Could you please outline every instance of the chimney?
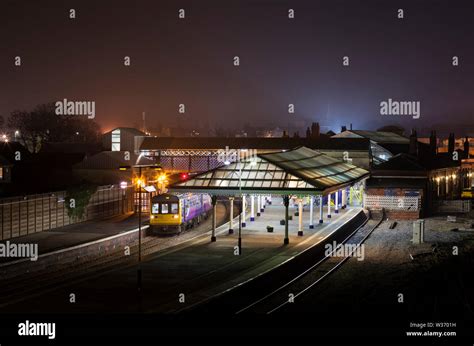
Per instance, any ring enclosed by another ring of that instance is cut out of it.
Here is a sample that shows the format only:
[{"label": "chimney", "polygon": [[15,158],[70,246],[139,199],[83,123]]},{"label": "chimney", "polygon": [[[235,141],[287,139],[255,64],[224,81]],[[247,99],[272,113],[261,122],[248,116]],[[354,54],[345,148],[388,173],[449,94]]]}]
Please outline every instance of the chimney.
[{"label": "chimney", "polygon": [[470,138],[466,137],[464,143],[464,150],[465,158],[469,158],[469,139]]},{"label": "chimney", "polygon": [[318,122],[313,122],[311,126],[311,137],[314,138],[318,139],[320,136],[320,127]]},{"label": "chimney", "polygon": [[343,132],[347,131],[347,127],[345,126],[341,126],[341,132]]},{"label": "chimney", "polygon": [[310,127],[307,127],[306,132],[306,138],[310,138],[311,136],[311,132],[309,128]]},{"label": "chimney", "polygon": [[433,131],[432,129],[430,137],[430,142],[429,146],[430,150],[430,154],[434,156],[437,154],[437,144],[436,131]]},{"label": "chimney", "polygon": [[354,129],[352,127],[352,123],[350,123],[350,130]]},{"label": "chimney", "polygon": [[454,152],[455,148],[455,138],[454,133],[450,133],[449,135],[448,142],[448,151],[451,155]]},{"label": "chimney", "polygon": [[417,156],[418,152],[417,147],[417,133],[415,129],[412,129],[412,131],[410,137],[409,150],[409,154],[412,155]]}]

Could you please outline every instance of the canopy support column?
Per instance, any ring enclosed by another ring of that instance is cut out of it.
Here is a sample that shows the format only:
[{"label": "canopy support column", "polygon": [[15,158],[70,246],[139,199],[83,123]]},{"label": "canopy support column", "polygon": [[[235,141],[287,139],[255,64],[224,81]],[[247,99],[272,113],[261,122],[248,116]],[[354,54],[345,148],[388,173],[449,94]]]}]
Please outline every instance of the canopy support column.
[{"label": "canopy support column", "polygon": [[255,196],[253,195],[251,195],[251,208],[250,221],[254,221],[255,219],[255,215],[254,211],[255,207]]},{"label": "canopy support column", "polygon": [[345,209],[346,207],[346,189],[345,186],[342,190],[342,200],[341,205],[342,203],[342,209]]},{"label": "canopy support column", "polygon": [[314,205],[314,196],[310,196],[310,216],[309,227],[310,229],[314,229],[313,219]]},{"label": "canopy support column", "polygon": [[299,217],[298,224],[298,236],[303,236],[303,200],[301,197],[298,201],[298,210],[299,208],[298,217]]},{"label": "canopy support column", "polygon": [[327,218],[331,218],[331,194],[329,193],[327,198],[327,202],[328,212]]},{"label": "canopy support column", "polygon": [[323,222],[323,197],[321,194],[319,197],[319,223],[322,224]]},{"label": "canopy support column", "polygon": [[212,229],[211,242],[215,242],[216,240],[215,232],[216,230],[216,222],[217,204],[217,196],[212,196],[211,199],[213,207],[213,212],[212,225]]},{"label": "canopy support column", "polygon": [[260,216],[261,212],[261,195],[257,195],[257,217]]},{"label": "canopy support column", "polygon": [[335,195],[335,213],[338,214],[339,212],[339,192],[340,191],[336,190]]},{"label": "canopy support column", "polygon": [[233,234],[234,233],[233,226],[233,217],[234,201],[234,197],[229,197],[230,204],[230,208],[229,225],[229,234]]},{"label": "canopy support column", "polygon": [[288,233],[289,227],[288,223],[289,219],[289,196],[283,196],[283,201],[285,208],[285,232],[284,245],[289,244],[289,237]]},{"label": "canopy support column", "polygon": [[241,227],[246,227],[246,196],[244,195],[242,195],[242,211],[241,209],[242,218]]}]

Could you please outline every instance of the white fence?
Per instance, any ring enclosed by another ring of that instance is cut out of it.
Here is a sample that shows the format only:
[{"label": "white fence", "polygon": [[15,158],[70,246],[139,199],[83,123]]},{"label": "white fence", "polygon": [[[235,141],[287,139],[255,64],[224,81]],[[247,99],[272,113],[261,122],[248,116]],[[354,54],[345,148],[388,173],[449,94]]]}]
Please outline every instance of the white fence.
[{"label": "white fence", "polygon": [[402,196],[394,196],[374,195],[370,195],[364,194],[364,206],[369,209],[380,209],[384,208],[387,210],[394,210],[417,211],[421,209],[420,197]]},{"label": "white fence", "polygon": [[442,213],[466,213],[470,212],[471,208],[471,201],[469,200],[441,200],[436,202],[435,207],[436,205],[436,211]]}]

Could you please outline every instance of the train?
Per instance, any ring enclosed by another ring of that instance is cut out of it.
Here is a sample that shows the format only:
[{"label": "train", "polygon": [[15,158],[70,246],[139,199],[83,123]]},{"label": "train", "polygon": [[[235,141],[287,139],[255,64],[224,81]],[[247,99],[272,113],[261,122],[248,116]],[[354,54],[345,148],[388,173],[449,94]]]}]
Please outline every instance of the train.
[{"label": "train", "polygon": [[212,203],[211,196],[207,194],[195,194],[191,193],[177,194],[172,194],[164,193],[152,197],[150,211],[150,229],[152,234],[157,235],[176,235],[187,229],[195,227],[203,220],[208,218],[212,209]]}]

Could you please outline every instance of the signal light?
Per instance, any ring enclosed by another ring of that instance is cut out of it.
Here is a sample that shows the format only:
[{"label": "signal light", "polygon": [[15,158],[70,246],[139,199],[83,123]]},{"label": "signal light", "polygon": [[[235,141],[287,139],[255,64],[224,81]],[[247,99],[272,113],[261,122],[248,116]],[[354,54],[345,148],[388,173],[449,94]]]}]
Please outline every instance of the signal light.
[{"label": "signal light", "polygon": [[186,173],[182,173],[181,176],[181,180],[185,180],[190,176]]}]

